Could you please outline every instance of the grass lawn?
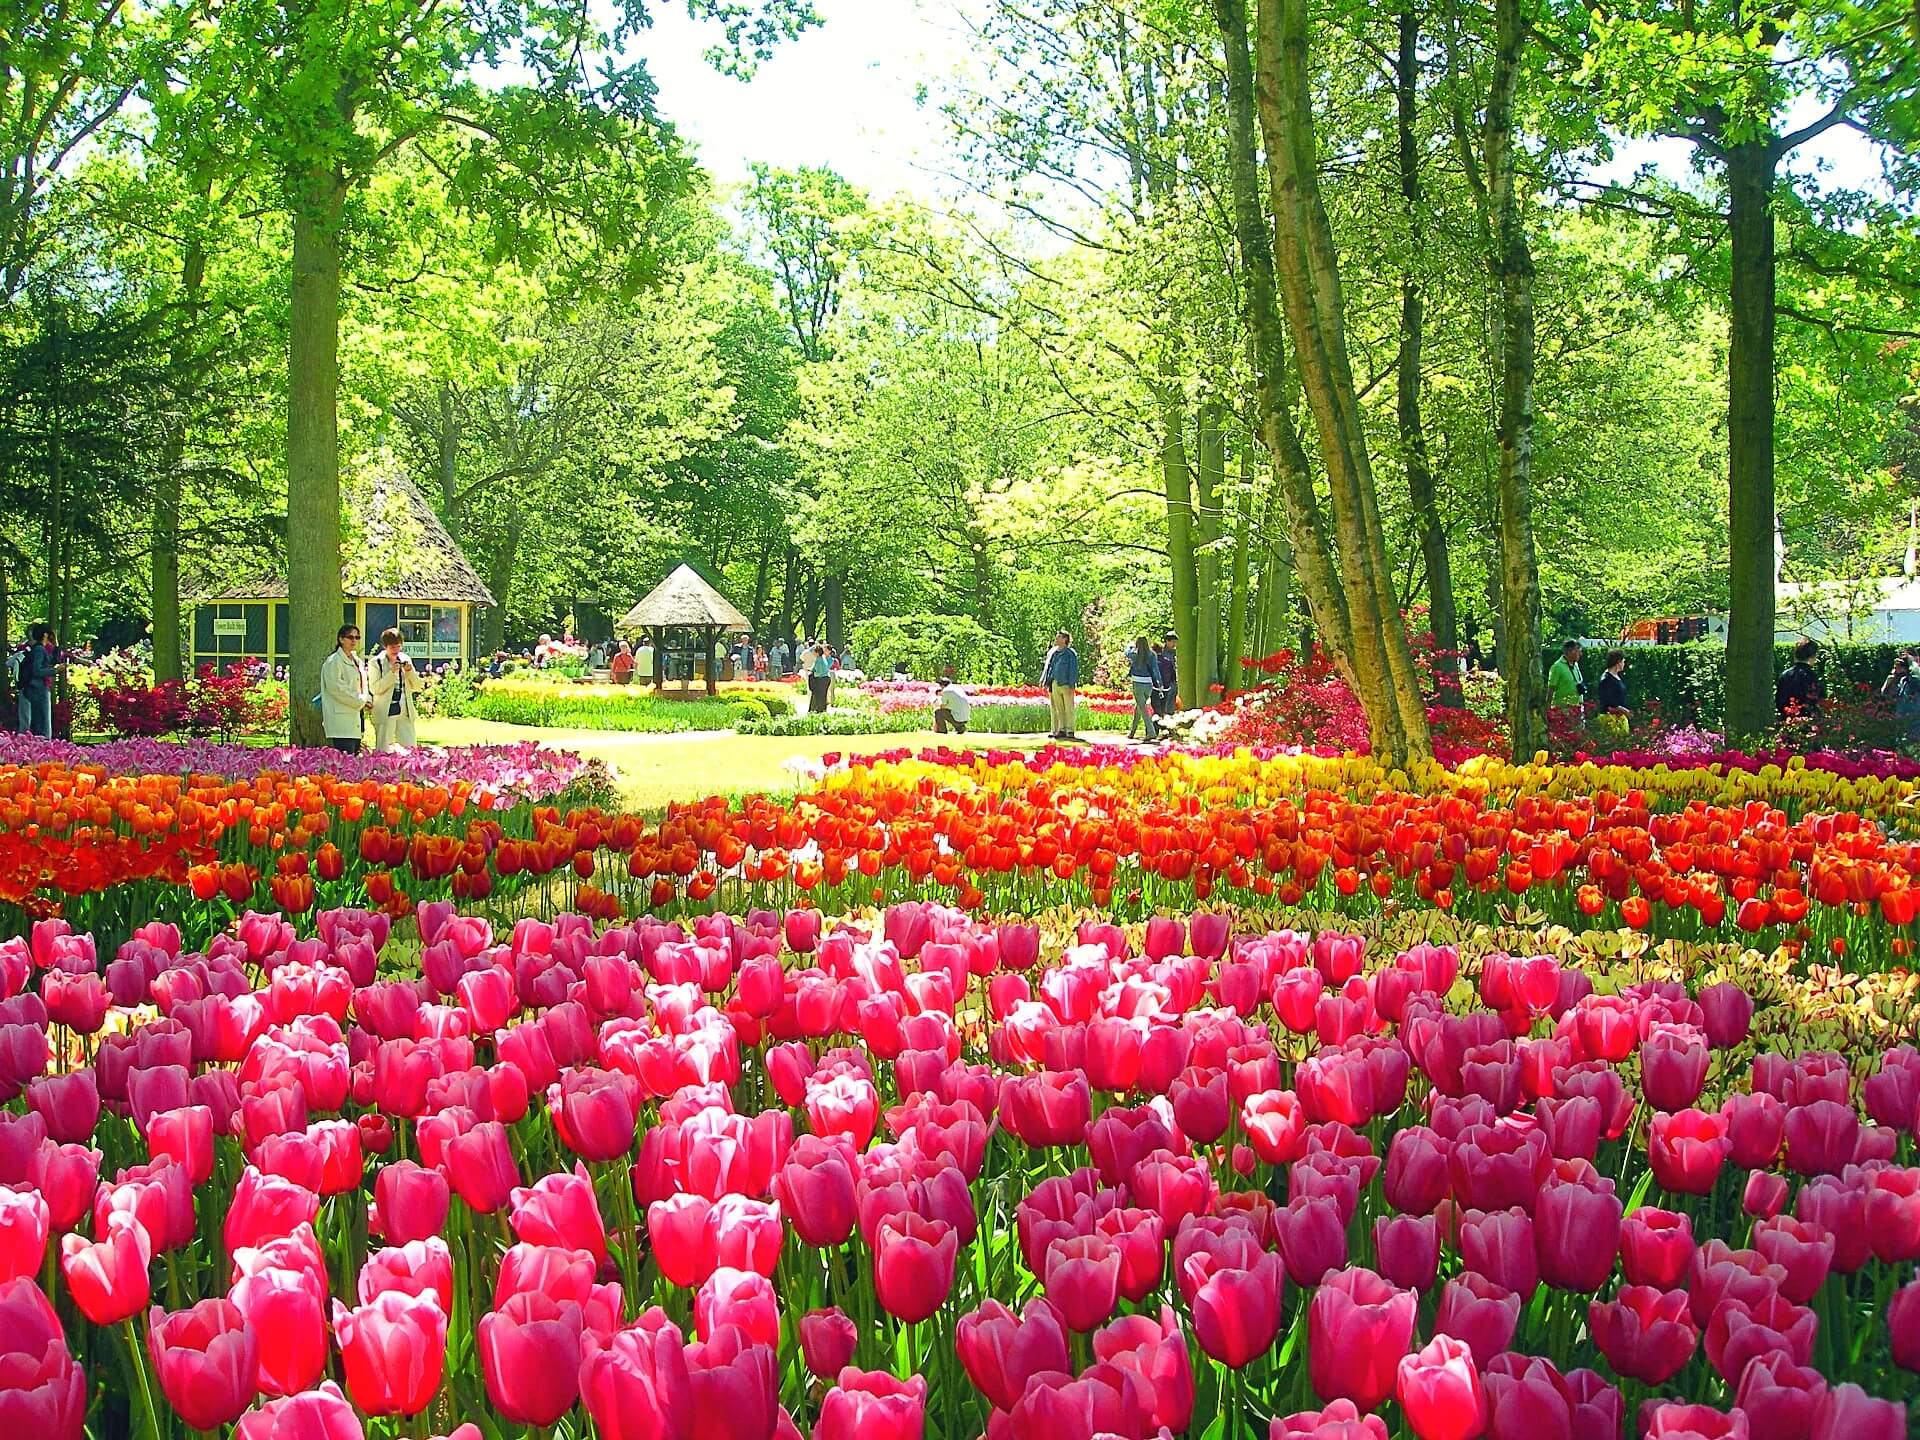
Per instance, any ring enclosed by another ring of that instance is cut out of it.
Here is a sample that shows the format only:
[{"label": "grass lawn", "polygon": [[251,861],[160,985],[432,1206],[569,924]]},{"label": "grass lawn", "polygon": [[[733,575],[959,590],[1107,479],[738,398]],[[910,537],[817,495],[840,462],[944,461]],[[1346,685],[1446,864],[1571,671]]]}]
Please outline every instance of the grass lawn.
[{"label": "grass lawn", "polygon": [[867,753],[943,743],[978,748],[1040,748],[1046,737],[979,734],[937,736],[931,731],[869,736],[793,737],[743,736],[730,731],[657,734],[524,727],[466,718],[431,718],[419,722],[419,740],[438,745],[536,743],[602,760],[614,770],[622,802],[639,811],[658,811],[672,801],[702,798],[711,794],[780,793],[794,790],[799,779],[786,763],[797,756],[815,761],[827,753]]}]

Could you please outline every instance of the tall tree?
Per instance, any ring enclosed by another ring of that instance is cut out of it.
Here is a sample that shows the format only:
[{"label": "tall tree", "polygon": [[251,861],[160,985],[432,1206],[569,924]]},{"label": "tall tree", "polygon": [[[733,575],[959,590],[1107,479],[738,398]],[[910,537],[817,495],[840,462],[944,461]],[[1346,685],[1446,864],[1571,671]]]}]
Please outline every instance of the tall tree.
[{"label": "tall tree", "polygon": [[[1686,139],[1721,178],[1729,255],[1727,387],[1729,603],[1725,724],[1734,737],[1752,736],[1772,722],[1771,675],[1776,618],[1774,565],[1778,259],[1775,246],[1787,157],[1837,126],[1910,139],[1912,102],[1920,87],[1920,47],[1899,7],[1864,6],[1849,0],[1632,0],[1586,11],[1562,50],[1582,57],[1580,74],[1612,117],[1631,130]],[[1802,124],[1791,122],[1810,105],[1820,108]]]},{"label": "tall tree", "polygon": [[[494,255],[535,253],[562,237],[584,249],[626,257],[631,282],[648,278],[652,222],[691,167],[656,114],[654,85],[641,62],[624,60],[619,46],[648,23],[650,0],[623,0],[609,12],[530,0],[369,0],[343,7],[312,0],[231,0],[175,63],[157,69],[147,88],[163,140],[191,171],[207,166],[261,176],[292,221],[287,417],[288,582],[292,627],[291,717],[295,740],[316,744],[322,732],[312,697],[340,615],[340,443],[339,410],[341,291],[351,212],[373,177],[409,146],[442,174],[451,203],[484,219]],[[692,12],[721,20],[739,49],[757,53],[813,18],[804,0],[690,0]],[[510,57],[515,79],[505,83],[478,70]]]}]

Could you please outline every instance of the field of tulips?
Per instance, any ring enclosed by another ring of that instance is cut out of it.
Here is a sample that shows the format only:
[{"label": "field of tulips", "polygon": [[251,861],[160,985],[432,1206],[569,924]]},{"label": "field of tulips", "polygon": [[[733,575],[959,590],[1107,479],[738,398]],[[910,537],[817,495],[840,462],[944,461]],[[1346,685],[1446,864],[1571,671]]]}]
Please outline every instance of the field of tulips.
[{"label": "field of tulips", "polygon": [[251,907],[305,916],[330,907],[365,906],[402,918],[419,902],[453,900],[499,923],[569,907],[606,919],[809,905],[833,913],[909,899],[942,900],[977,914],[1014,915],[1081,903],[1127,918],[1212,903],[1260,910],[1303,905],[1361,921],[1413,906],[1491,923],[1518,917],[1697,941],[1738,940],[1885,969],[1909,959],[1920,905],[1920,846],[1911,838],[1917,780],[1899,771],[1857,771],[1791,759],[1664,766],[1509,764],[1488,758],[1390,773],[1362,756],[1154,753],[1096,747],[1034,752],[923,752],[836,763],[797,796],[698,800],[649,818],[572,803],[536,803],[462,779],[435,781],[265,771],[245,778],[115,770],[93,763],[0,764],[0,931],[58,915],[114,949],[148,918],[165,916],[200,946]]},{"label": "field of tulips", "polygon": [[1234,1437],[1454,1440],[1897,1440],[1920,1387],[1920,1071],[1907,978],[1845,976],[1729,945],[1471,924],[1430,910],[1296,933],[1213,909],[1125,924],[1069,914],[998,924],[919,900],[829,920],[811,908],[605,925],[572,913],[505,931],[432,900],[398,926],[381,911],[325,910],[307,924],[252,912],[194,952],[171,924],[145,923],[106,961],[91,939],[50,918],[0,949],[0,1414],[24,1440],[234,1434],[239,1440],[427,1436],[680,1440]]}]

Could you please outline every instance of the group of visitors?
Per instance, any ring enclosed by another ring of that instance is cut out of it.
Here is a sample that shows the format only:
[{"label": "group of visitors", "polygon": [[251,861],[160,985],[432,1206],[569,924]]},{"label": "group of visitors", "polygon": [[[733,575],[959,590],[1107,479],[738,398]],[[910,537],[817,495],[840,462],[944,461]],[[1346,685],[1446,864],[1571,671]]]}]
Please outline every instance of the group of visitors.
[{"label": "group of visitors", "polygon": [[401,632],[389,626],[379,637],[379,650],[368,663],[357,654],[362,636],[358,626],[348,623],[337,631],[336,648],[321,665],[320,692],[314,699],[322,711],[323,730],[330,748],[354,755],[362,751],[366,722],[372,718],[375,754],[416,744],[417,699],[423,682],[411,658],[404,653]]},{"label": "group of visitors", "polygon": [[1142,634],[1126,652],[1133,707],[1126,738],[1135,739],[1137,731],[1149,744],[1159,740],[1160,721],[1172,714],[1177,694],[1177,636],[1167,631],[1159,644],[1153,644]]},{"label": "group of visitors", "polygon": [[26,640],[8,652],[6,660],[7,687],[14,700],[14,725],[20,732],[50,739],[53,733],[53,688],[62,658],[51,627],[44,624],[33,625]]}]

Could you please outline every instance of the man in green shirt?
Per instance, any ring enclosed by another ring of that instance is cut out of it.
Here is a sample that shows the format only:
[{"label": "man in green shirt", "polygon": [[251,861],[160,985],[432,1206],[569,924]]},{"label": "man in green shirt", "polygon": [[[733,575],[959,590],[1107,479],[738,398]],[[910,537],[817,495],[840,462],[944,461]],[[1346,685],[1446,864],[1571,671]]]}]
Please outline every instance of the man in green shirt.
[{"label": "man in green shirt", "polygon": [[1551,665],[1547,676],[1549,709],[1579,706],[1586,689],[1584,678],[1579,667],[1583,648],[1578,641],[1568,640],[1563,645],[1560,657]]}]

